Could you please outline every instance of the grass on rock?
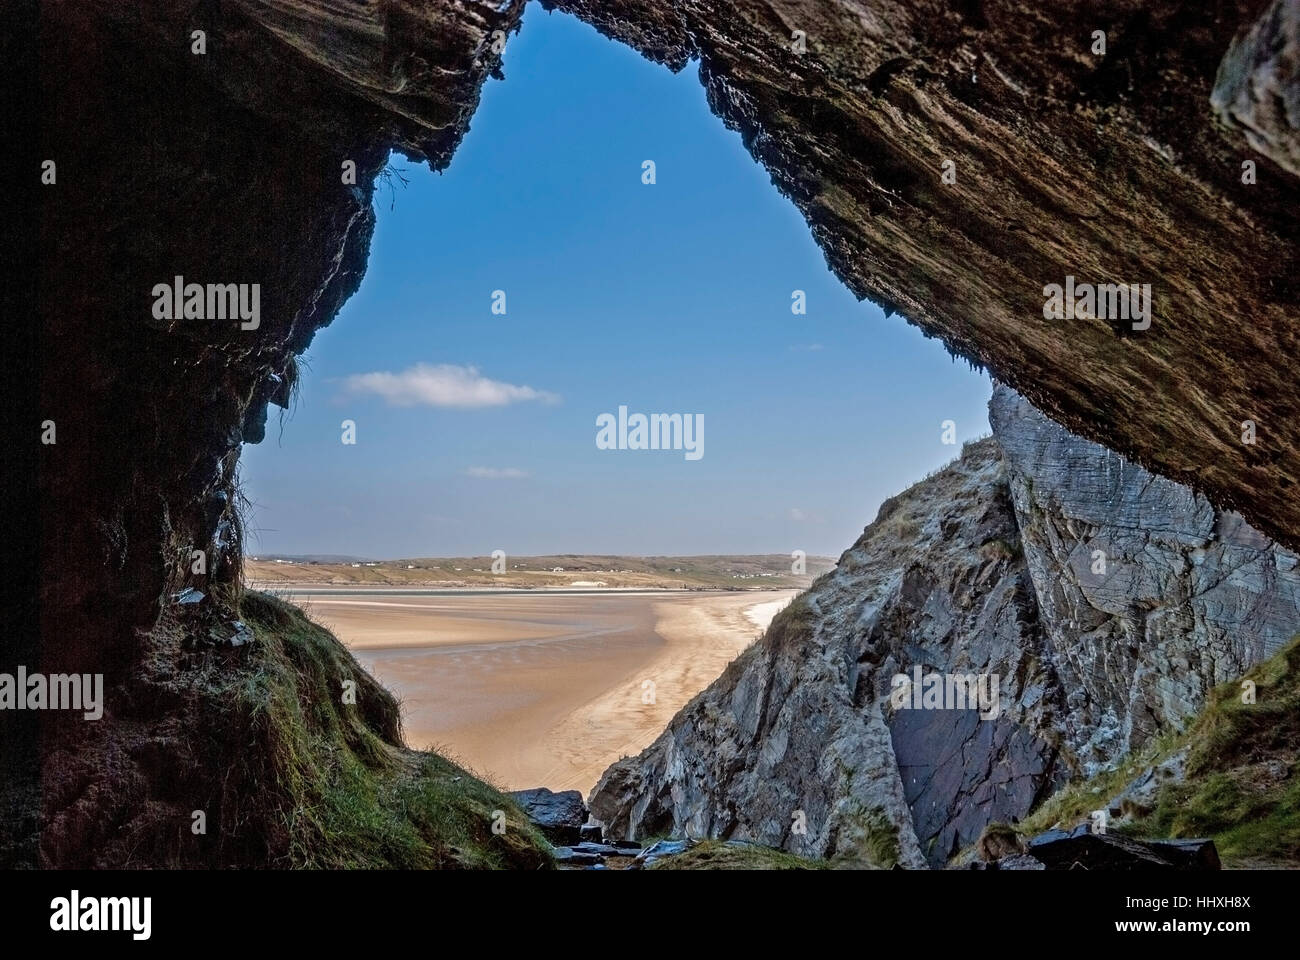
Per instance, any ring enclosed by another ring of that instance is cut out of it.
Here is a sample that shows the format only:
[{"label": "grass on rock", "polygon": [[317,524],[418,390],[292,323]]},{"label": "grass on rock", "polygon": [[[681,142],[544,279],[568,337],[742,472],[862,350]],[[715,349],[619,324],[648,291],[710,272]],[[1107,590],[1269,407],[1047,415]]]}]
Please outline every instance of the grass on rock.
[{"label": "grass on rock", "polygon": [[[241,797],[235,810],[260,805],[258,822],[277,821],[284,834],[273,846],[284,851],[285,866],[316,868],[546,868],[553,866],[549,845],[511,799],[450,761],[434,753],[407,749],[402,744],[398,703],[357,662],[329,631],[310,620],[300,609],[264,594],[248,591],[241,600],[241,614],[256,634],[246,667],[231,676],[223,697],[248,748],[237,756],[239,782],[256,785],[256,795]],[[494,823],[503,822],[505,832],[493,832]]]},{"label": "grass on rock", "polygon": [[770,847],[746,844],[729,844],[720,840],[703,840],[681,854],[660,859],[651,866],[651,870],[812,870],[829,868],[827,862],[807,859]]},{"label": "grass on rock", "polygon": [[[1061,791],[1018,827],[1028,835],[1056,825],[1072,827],[1115,796],[1139,774],[1181,750],[1186,750],[1186,777],[1163,784],[1156,792],[1154,805],[1114,828],[1120,833],[1145,839],[1213,837],[1225,866],[1300,866],[1300,693],[1300,635],[1267,660],[1253,667],[1241,680],[1227,683],[1212,691],[1202,712],[1183,734],[1169,733],[1106,773]],[[1245,680],[1253,684],[1254,702],[1247,702]]]}]

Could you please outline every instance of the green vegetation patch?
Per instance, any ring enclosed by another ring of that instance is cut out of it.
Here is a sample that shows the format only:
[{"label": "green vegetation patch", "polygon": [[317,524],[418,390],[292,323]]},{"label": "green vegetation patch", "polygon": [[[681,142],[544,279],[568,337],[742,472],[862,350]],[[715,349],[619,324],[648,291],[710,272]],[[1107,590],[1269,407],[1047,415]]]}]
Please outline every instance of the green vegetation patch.
[{"label": "green vegetation patch", "polygon": [[229,780],[241,788],[221,804],[223,828],[238,834],[248,824],[256,824],[271,865],[316,868],[547,868],[553,866],[549,846],[511,799],[453,763],[433,753],[408,750],[401,744],[399,704],[354,659],[337,639],[295,607],[263,594],[247,592],[241,600],[241,614],[257,635],[244,664],[213,691],[213,702],[228,704],[228,715],[213,720],[239,743]]},{"label": "green vegetation patch", "polygon": [[[1117,832],[1145,839],[1212,837],[1226,866],[1300,865],[1300,676],[1300,637],[1295,638],[1270,659],[1255,666],[1240,680],[1215,688],[1200,715],[1183,735],[1168,734],[1108,772],[1059,792],[1019,826],[1020,832],[1031,835],[1059,823],[1069,826],[1088,818],[1090,812],[1120,793],[1137,775],[1186,748],[1186,777],[1157,788],[1153,808],[1116,827]],[[1253,684],[1253,700],[1246,694]]]},{"label": "green vegetation patch", "polygon": [[781,850],[755,844],[730,844],[721,840],[703,840],[683,853],[659,859],[648,869],[657,870],[810,870],[827,869],[829,864],[824,861],[807,859]]}]

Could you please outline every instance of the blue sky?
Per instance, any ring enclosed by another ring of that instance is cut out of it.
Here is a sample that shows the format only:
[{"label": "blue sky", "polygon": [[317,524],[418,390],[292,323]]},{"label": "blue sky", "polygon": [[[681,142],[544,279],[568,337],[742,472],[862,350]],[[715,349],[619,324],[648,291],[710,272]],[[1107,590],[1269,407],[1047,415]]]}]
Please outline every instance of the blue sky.
[{"label": "blue sky", "polygon": [[[582,552],[644,554],[791,552],[838,555],[874,516],[880,502],[956,456],[959,448],[941,443],[941,423],[954,420],[958,442],[987,433],[988,378],[949,358],[941,343],[850,294],[829,271],[802,218],[708,107],[693,64],[676,76],[566,15],[548,14],[534,3],[504,52],[504,81],[489,80],[470,130],[447,171],[440,175],[395,156],[410,185],[376,192],[378,223],[363,285],[306,353],[301,395],[281,425],[273,407],[265,442],[244,449],[241,471],[252,502],[253,553],[335,553],[374,557]],[[701,414],[705,422],[704,457],[688,462],[681,451],[598,450],[596,418],[624,404],[631,412]],[[791,314],[795,289],[807,292],[807,315]],[[356,444],[341,442],[344,419],[356,423]],[[505,291],[505,316],[491,313],[495,290]],[[645,159],[656,163],[654,185],[641,182]]]}]

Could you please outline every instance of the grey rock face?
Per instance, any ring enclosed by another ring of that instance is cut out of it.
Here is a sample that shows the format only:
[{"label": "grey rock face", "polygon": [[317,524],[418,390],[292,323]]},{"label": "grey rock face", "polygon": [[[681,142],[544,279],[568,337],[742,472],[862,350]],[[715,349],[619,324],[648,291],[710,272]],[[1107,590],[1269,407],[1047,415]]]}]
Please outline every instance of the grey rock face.
[{"label": "grey rock face", "polygon": [[1220,66],[1211,99],[1216,114],[1229,126],[1243,131],[1250,146],[1292,173],[1300,176],[1300,0],[1275,0],[1254,23],[1235,38]]},{"label": "grey rock face", "polygon": [[900,710],[891,723],[893,748],[917,838],[922,842],[931,865],[940,865],[977,837],[987,823],[1021,818],[1028,813],[1048,788],[1056,785],[1056,751],[1031,728],[1006,719],[981,720],[973,710]]},{"label": "grey rock face", "polygon": [[[1050,422],[1013,391],[998,386],[989,407],[995,437],[969,444],[956,462],[888,501],[840,563],[775,619],[766,634],[677,715],[649,749],[611,765],[590,795],[591,811],[613,837],[680,836],[752,840],[805,856],[834,857],[875,866],[936,867],[976,840],[985,824],[1022,818],[1066,779],[1112,764],[1163,726],[1179,724],[1197,709],[1211,686],[1238,676],[1300,629],[1300,578],[1295,557],[1184,487],[1158,478]],[[935,674],[996,683],[995,706],[947,697],[931,703],[921,694]]]},{"label": "grey rock face", "polygon": [[[1050,725],[1061,698],[1049,671],[1028,573],[1019,555],[1015,521],[997,446],[991,438],[969,446],[959,461],[883,505],[877,519],[830,573],[779,616],[765,635],[672,721],[667,731],[639,757],[620,761],[608,770],[591,796],[592,813],[616,836],[661,834],[749,839],[807,856],[836,856],[881,867],[941,864],[955,848],[973,841],[986,821],[1023,816],[1056,774],[1056,750],[1036,734]],[[918,710],[891,705],[892,679],[917,667],[930,671],[998,675],[1002,711],[996,719],[980,720],[975,709]]]},{"label": "grey rock face", "polygon": [[1178,726],[1198,709],[1210,687],[1234,679],[1292,637],[1300,624],[1300,572],[1295,555],[1279,548],[1231,512],[1220,511],[1186,487],[1159,477],[1057,426],[1009,388],[997,386],[990,404],[990,420],[1005,460],[1026,559],[1067,706],[1059,728],[1085,773],[1092,773],[1145,742],[1162,727]]}]

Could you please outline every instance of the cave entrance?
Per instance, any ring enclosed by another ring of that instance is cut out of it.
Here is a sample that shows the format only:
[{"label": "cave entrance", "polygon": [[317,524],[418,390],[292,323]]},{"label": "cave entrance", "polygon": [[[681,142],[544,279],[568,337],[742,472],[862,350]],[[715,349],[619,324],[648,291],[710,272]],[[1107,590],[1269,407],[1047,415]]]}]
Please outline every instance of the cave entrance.
[{"label": "cave entrance", "polygon": [[336,633],[403,701],[409,744],[441,747],[505,787],[589,788],[608,763],[649,743],[681,705],[715,676],[787,599],[851,544],[884,500],[958,454],[962,441],[986,432],[989,381],[896,317],[855,299],[831,273],[803,218],[710,110],[692,68],[674,76],[573,18],[532,8],[505,51],[504,81],[489,81],[467,137],[441,177],[395,155],[375,186],[377,225],[363,286],[309,348],[293,414],[243,453],[243,486],[253,504],[246,576],[251,585],[290,594]]}]

